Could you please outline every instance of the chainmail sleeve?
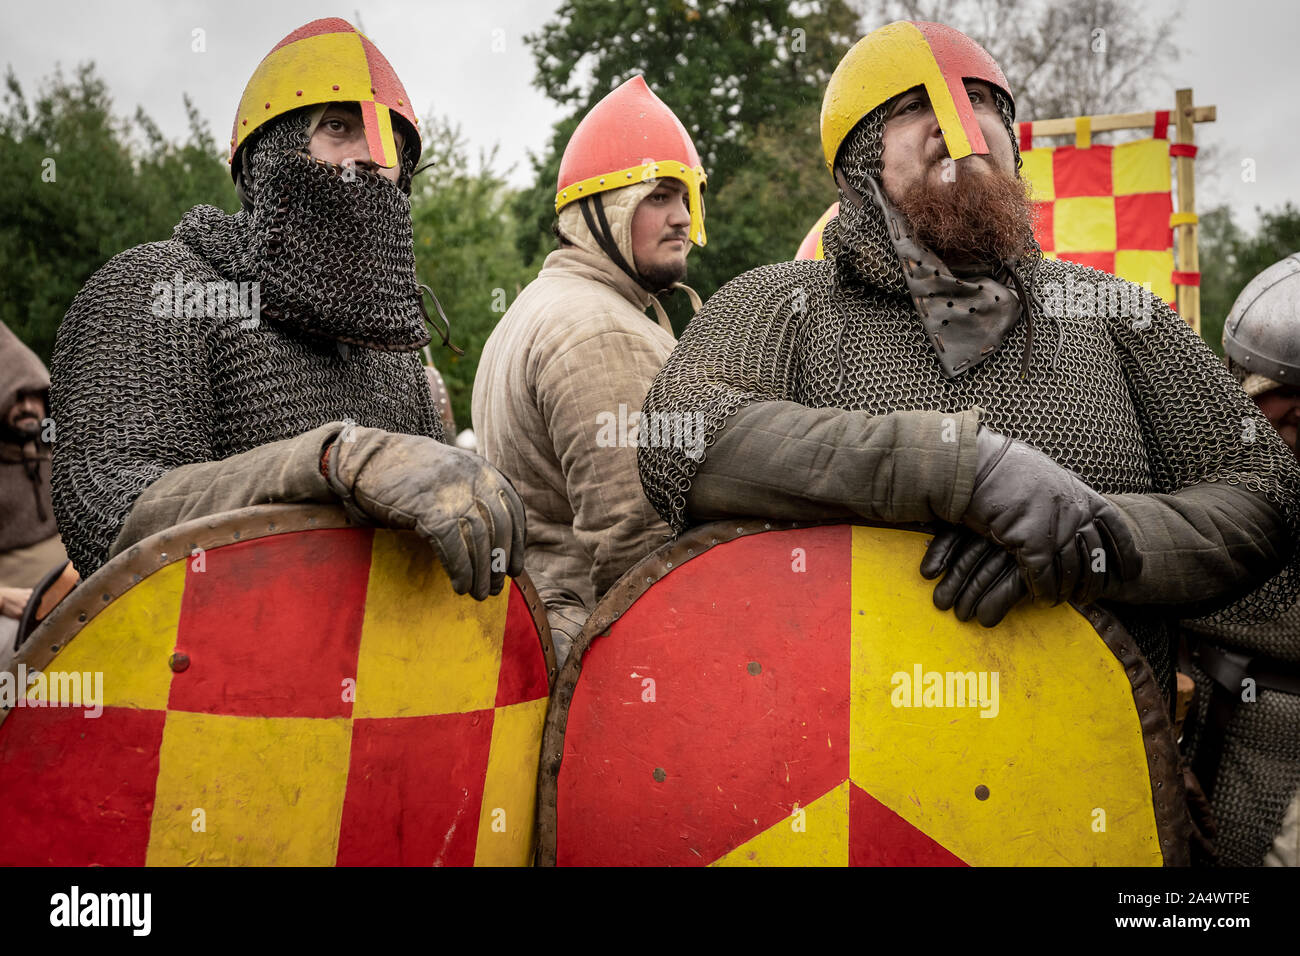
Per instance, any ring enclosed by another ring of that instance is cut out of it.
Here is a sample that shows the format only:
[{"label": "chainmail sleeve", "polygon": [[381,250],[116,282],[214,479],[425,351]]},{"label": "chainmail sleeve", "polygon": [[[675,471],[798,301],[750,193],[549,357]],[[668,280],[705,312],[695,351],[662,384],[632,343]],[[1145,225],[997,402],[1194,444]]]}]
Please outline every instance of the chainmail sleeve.
[{"label": "chainmail sleeve", "polygon": [[684,433],[672,423],[691,422],[692,442],[642,442],[637,455],[642,485],[652,505],[677,534],[690,524],[685,496],[709,446],[730,417],[742,408],[755,402],[796,400],[793,381],[800,321],[811,275],[829,270],[825,262],[799,262],[760,267],[735,278],[718,290],[694,317],[650,389],[643,407],[643,422],[656,422],[660,434]]},{"label": "chainmail sleeve", "polygon": [[[1134,288],[1135,308],[1098,311],[1115,317],[1108,320],[1138,416],[1147,449],[1155,495],[1191,496],[1189,489],[1207,484],[1220,486],[1217,498],[1225,501],[1235,490],[1253,494],[1275,509],[1285,527],[1271,529],[1279,562],[1289,556],[1300,529],[1300,471],[1290,450],[1201,339],[1168,305],[1148,292]],[[1263,620],[1294,602],[1300,582],[1293,560],[1254,590],[1216,615],[1226,620]],[[1258,526],[1260,509],[1247,503],[1238,513]],[[1263,532],[1257,527],[1246,536],[1258,538]],[[1228,539],[1225,526],[1215,534],[1222,539]]]},{"label": "chainmail sleeve", "polygon": [[164,242],[140,246],[116,256],[93,276],[73,302],[58,332],[52,368],[51,411],[56,438],[53,456],[53,504],[60,532],[72,562],[84,579],[102,565],[136,498],[153,482],[176,466],[213,459],[209,430],[212,402],[206,370],[207,344],[203,318],[174,316],[170,309],[155,307],[154,282],[171,283],[175,274],[184,277],[192,259],[178,243]]}]

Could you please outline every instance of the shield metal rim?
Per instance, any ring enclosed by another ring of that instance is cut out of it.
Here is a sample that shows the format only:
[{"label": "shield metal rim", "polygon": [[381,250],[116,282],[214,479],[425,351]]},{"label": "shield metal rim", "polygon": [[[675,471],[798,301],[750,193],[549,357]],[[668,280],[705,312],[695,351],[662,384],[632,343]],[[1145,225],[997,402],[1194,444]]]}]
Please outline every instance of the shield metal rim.
[{"label": "shield metal rim", "polygon": [[[366,527],[351,520],[341,508],[329,505],[276,504],[255,506],[191,520],[153,534],[110,560],[86,580],[81,581],[28,637],[18,652],[0,668],[16,677],[19,663],[31,670],[46,671],[58,654],[72,642],[89,622],[138,583],[171,564],[189,559],[195,549],[210,550],[243,541],[302,531]],[[546,662],[548,687],[553,693],[557,680],[556,660],[545,608],[531,580],[524,574],[512,579],[519,588],[535,624]],[[0,706],[0,725],[12,711]]]},{"label": "shield metal rim", "polygon": [[[893,525],[862,521],[787,522],[759,519],[714,522],[694,527],[654,551],[628,570],[599,602],[574,643],[573,649],[554,683],[543,735],[536,820],[538,832],[537,866],[556,866],[558,830],[558,782],[569,710],[581,669],[581,659],[597,637],[606,636],[614,623],[625,614],[650,587],[682,565],[718,545],[763,532],[844,524],[933,533],[933,528],[914,524]],[[1088,621],[1129,677],[1139,717],[1154,801],[1154,815],[1165,866],[1189,866],[1189,848],[1185,836],[1186,808],[1178,752],[1169,715],[1151,669],[1122,623],[1111,613],[1096,605],[1081,606],[1069,604]]]}]

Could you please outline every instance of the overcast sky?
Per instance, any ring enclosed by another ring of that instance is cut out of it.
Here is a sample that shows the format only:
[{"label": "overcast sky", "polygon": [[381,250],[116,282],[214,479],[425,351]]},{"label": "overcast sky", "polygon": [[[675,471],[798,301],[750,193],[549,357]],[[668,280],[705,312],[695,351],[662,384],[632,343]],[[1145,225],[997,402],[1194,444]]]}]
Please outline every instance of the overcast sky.
[{"label": "overcast sky", "polygon": [[[518,185],[530,180],[527,152],[543,150],[559,111],[532,83],[535,68],[522,36],[539,28],[558,6],[558,0],[345,0],[337,5],[301,0],[151,2],[70,0],[0,1],[0,62],[12,67],[30,95],[59,62],[67,69],[93,59],[124,116],[141,104],[169,136],[182,139],[186,128],[181,92],[189,93],[221,142],[226,139],[240,93],[255,66],[277,40],[307,20],[336,15],[360,23],[396,68],[422,117],[434,111],[459,121],[472,148],[500,145],[497,167]],[[1300,22],[1293,0],[1188,0],[1182,4],[1176,39],[1187,53],[1172,68],[1167,105],[1172,108],[1174,87],[1192,86],[1198,104],[1217,104],[1218,122],[1197,127],[1198,142],[1217,147],[1214,171],[1204,168],[1197,180],[1199,210],[1226,201],[1242,225],[1253,224],[1256,204],[1270,210],[1289,200],[1300,204],[1300,166],[1294,153],[1300,139]],[[1175,0],[1150,0],[1151,17],[1172,8]],[[195,28],[204,29],[205,53],[191,51]],[[1254,160],[1255,182],[1242,181],[1242,160]]]}]

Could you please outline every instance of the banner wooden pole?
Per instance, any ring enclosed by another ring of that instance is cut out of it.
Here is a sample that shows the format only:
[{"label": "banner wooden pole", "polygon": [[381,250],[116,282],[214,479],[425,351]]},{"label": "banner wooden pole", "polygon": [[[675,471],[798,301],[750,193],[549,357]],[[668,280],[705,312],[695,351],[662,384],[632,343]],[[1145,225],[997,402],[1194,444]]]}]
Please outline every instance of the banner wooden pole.
[{"label": "banner wooden pole", "polygon": [[[1198,237],[1198,223],[1192,221],[1179,223],[1175,228],[1176,249],[1175,253],[1176,271],[1199,274]],[[1194,159],[1188,155],[1175,158],[1176,192],[1179,213],[1195,215]],[[1193,113],[1193,93],[1191,89],[1181,89],[1176,92],[1176,127],[1178,144],[1193,145],[1195,140],[1195,119]],[[1200,285],[1176,285],[1176,302],[1179,313],[1199,335],[1200,331]]]}]

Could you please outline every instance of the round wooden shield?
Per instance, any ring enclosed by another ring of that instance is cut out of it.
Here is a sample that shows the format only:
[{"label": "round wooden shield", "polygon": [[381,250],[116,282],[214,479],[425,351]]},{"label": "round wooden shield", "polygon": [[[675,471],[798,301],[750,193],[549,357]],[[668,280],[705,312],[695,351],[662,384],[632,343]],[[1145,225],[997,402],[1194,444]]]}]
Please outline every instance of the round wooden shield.
[{"label": "round wooden shield", "polygon": [[1154,865],[1184,861],[1182,790],[1168,716],[1150,670],[1129,636],[1111,616],[1097,609],[1019,607],[992,630],[937,610],[918,569],[929,535],[917,531],[849,525],[801,527],[759,521],[709,525],[692,530],[627,573],[596,610],[559,679],[543,749],[540,860],[561,865]]},{"label": "round wooden shield", "polygon": [[322,506],[269,506],[193,521],[153,536],[109,563],[70,594],[33,635],[0,680],[0,865],[526,865],[534,849],[537,766],[554,657],[541,601],[523,577],[486,602],[456,595],[430,547],[413,534],[350,526],[342,511]]}]

